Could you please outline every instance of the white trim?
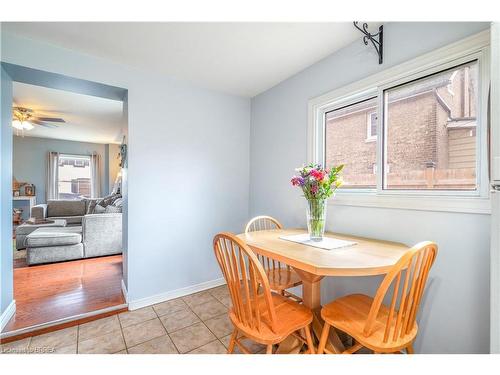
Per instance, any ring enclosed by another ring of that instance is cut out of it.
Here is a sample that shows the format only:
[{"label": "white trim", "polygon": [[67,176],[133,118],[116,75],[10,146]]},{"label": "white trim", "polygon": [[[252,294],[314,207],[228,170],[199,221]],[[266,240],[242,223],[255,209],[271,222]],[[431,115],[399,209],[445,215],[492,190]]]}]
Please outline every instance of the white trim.
[{"label": "white trim", "polygon": [[[493,192],[492,205],[491,229],[490,252],[490,353],[500,354],[500,191]],[[500,107],[498,104],[500,101],[500,23],[494,22],[491,28],[491,42],[492,46],[491,69],[491,134],[492,180],[497,182],[500,181],[500,152]]]},{"label": "white trim", "polygon": [[379,195],[374,191],[366,193],[350,192],[342,192],[342,194],[337,193],[334,198],[329,200],[328,204],[335,206],[353,206],[417,210],[425,211],[454,212],[482,214],[491,214],[491,204],[490,199],[466,197],[451,197],[423,196],[407,195],[403,196],[391,195]]},{"label": "white trim", "polygon": [[377,117],[377,110],[375,109],[374,111],[368,112],[367,113],[367,136],[365,140],[365,142],[373,142],[377,140],[377,134],[373,135],[371,132],[372,128],[372,116],[374,113]]},{"label": "white trim", "polygon": [[129,310],[133,310],[167,301],[173,299],[185,296],[194,293],[202,291],[226,284],[225,278],[220,278],[218,279],[212,280],[198,284],[174,290],[159,294],[144,298],[131,301],[128,302]]},{"label": "white trim", "polygon": [[[487,84],[489,80],[489,31],[487,30],[383,71],[361,80],[314,98],[308,102],[307,155],[309,163],[324,163],[324,114],[336,107],[348,105],[374,96],[378,97],[378,108],[384,108],[383,90],[393,86],[467,62],[474,59],[479,60],[480,70],[479,104],[480,108],[478,122],[477,149],[477,179],[480,189],[472,191],[383,190],[383,170],[384,142],[381,138],[377,143],[377,190],[350,189],[338,189],[334,204],[358,206],[432,210],[437,211],[466,212],[486,214],[491,212],[489,196],[487,169],[486,124]],[[378,113],[377,134],[385,135],[382,129],[383,115]]]},{"label": "white trim", "polygon": [[16,311],[16,304],[15,300],[12,300],[5,310],[0,316],[0,332],[2,332],[4,328],[10,320],[14,315]]},{"label": "white trim", "polygon": [[121,285],[122,293],[126,302],[128,303],[128,292],[125,284],[123,278],[121,281]]},{"label": "white trim", "polygon": [[31,332],[61,324],[62,324],[98,315],[122,309],[127,307],[127,304],[121,304],[119,305],[113,306],[98,310],[86,313],[84,313],[65,318],[55,320],[50,322],[38,324],[29,327],[23,328],[17,330],[6,332],[0,334],[0,339],[1,339]]}]

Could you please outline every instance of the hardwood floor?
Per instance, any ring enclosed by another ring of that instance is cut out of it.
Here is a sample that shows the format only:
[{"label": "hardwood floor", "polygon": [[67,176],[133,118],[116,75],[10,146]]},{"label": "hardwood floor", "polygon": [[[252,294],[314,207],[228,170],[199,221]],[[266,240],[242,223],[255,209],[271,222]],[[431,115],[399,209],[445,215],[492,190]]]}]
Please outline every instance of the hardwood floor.
[{"label": "hardwood floor", "polygon": [[14,269],[14,298],[16,302],[16,311],[15,315],[6,326],[3,332],[10,332],[16,330],[110,307],[120,305],[125,303],[121,288],[122,272],[122,255],[112,256],[27,267],[23,267]]}]

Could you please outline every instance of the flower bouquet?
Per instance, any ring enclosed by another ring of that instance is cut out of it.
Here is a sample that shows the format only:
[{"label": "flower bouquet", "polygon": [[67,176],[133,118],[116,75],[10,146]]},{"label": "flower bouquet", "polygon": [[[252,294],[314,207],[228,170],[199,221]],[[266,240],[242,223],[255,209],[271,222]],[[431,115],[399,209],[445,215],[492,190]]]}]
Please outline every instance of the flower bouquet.
[{"label": "flower bouquet", "polygon": [[333,195],[335,191],[342,183],[340,173],[345,165],[339,165],[328,170],[317,164],[311,164],[296,169],[297,174],[291,180],[292,186],[297,186],[301,188],[308,203],[307,208],[307,218],[308,230],[311,240],[316,241],[321,241],[324,233],[326,217],[326,201]]}]

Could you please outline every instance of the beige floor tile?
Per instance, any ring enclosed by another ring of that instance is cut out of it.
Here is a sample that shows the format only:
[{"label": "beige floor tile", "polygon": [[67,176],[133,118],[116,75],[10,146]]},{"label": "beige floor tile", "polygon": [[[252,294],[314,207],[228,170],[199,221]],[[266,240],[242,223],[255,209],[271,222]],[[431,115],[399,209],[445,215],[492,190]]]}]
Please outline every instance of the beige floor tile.
[{"label": "beige floor tile", "polygon": [[227,354],[227,350],[225,346],[218,340],[215,340],[199,348],[193,350],[186,354]]},{"label": "beige floor tile", "polygon": [[166,334],[165,329],[162,324],[158,318],[151,320],[128,327],[123,329],[123,333],[125,340],[127,348],[130,348],[137,345],[155,338]]},{"label": "beige floor tile", "polygon": [[204,324],[200,322],[189,327],[182,329],[170,334],[171,339],[177,348],[181,353],[186,353],[192,350],[200,347],[217,339]]},{"label": "beige floor tile", "polygon": [[86,340],[79,342],[78,347],[78,354],[110,354],[115,353],[121,351],[125,348],[125,343],[121,331],[117,331]]},{"label": "beige floor tile", "polygon": [[77,354],[77,344],[72,345],[61,348],[57,348],[53,353],[54,354]]},{"label": "beige floor tile", "polygon": [[0,345],[0,354],[23,354],[28,352],[28,347],[31,340],[31,336],[27,338]]},{"label": "beige floor tile", "polygon": [[164,335],[130,348],[128,350],[129,354],[178,354],[178,352],[168,335]]},{"label": "beige floor tile", "polygon": [[224,305],[218,301],[214,299],[215,300],[204,303],[192,306],[193,311],[200,319],[204,321],[211,318],[224,314],[227,314],[228,308]]},{"label": "beige floor tile", "polygon": [[128,354],[127,350],[125,349],[120,351],[116,353],[113,354]]},{"label": "beige floor tile", "polygon": [[209,319],[204,322],[207,327],[219,338],[221,338],[229,334],[235,329],[227,313],[213,318]]},{"label": "beige floor tile", "polygon": [[[255,342],[249,339],[245,338],[245,339],[241,340],[244,346],[252,353],[258,353],[266,349],[266,346]],[[229,346],[229,345],[231,334],[220,339],[226,348]],[[235,346],[234,353],[241,353],[241,352],[237,346]]]},{"label": "beige floor tile", "polygon": [[77,332],[78,326],[68,328],[61,330],[52,332],[38,336],[32,337],[31,341],[29,346],[31,351],[37,350],[42,351],[46,348],[49,349],[55,349],[67,347],[76,344],[77,340]]},{"label": "beige floor tile", "polygon": [[208,290],[210,294],[217,298],[217,297],[225,295],[229,295],[229,291],[227,285],[225,284],[218,287]]},{"label": "beige floor tile", "polygon": [[188,307],[186,303],[180,298],[168,301],[153,306],[153,308],[156,312],[158,316],[161,316],[176,313],[176,312],[188,309]]},{"label": "beige floor tile", "polygon": [[117,314],[112,316],[100,319],[83,324],[79,326],[78,341],[82,341],[85,340],[110,333],[121,329]]},{"label": "beige floor tile", "polygon": [[197,293],[193,294],[183,297],[182,298],[191,308],[196,305],[202,304],[210,302],[215,301],[215,298],[207,291]]},{"label": "beige floor tile", "polygon": [[230,308],[232,305],[232,301],[230,296],[228,295],[225,295],[221,296],[215,297],[216,299],[227,307]]},{"label": "beige floor tile", "polygon": [[186,310],[182,310],[172,314],[161,316],[160,319],[169,334],[177,330],[187,327],[201,321],[188,307]]},{"label": "beige floor tile", "polygon": [[152,319],[157,318],[157,316],[152,307],[147,307],[132,311],[129,311],[119,314],[119,319],[123,329],[124,328],[130,326],[147,321]]}]

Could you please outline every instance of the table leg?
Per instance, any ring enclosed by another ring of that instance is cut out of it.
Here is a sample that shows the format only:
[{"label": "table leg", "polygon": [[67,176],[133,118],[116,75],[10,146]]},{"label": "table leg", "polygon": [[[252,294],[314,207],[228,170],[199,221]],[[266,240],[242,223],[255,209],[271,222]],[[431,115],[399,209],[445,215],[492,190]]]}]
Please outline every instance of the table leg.
[{"label": "table leg", "polygon": [[[295,269],[295,270],[303,282],[303,295],[302,297],[304,305],[310,308],[313,312],[314,317],[313,318],[312,328],[313,334],[317,339],[318,343],[323,327],[324,323],[321,317],[320,310],[321,312],[321,281],[324,277],[309,273],[299,269]],[[342,353],[345,349],[335,329],[333,327],[330,331],[329,339],[326,347],[331,351],[338,354]]]}]

